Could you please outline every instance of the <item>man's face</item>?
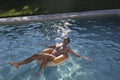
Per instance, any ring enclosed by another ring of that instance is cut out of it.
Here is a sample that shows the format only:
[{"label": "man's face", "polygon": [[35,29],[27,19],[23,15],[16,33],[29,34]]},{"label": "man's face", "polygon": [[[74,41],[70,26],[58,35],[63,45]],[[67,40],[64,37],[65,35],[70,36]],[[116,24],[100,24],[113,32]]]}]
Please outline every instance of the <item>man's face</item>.
[{"label": "man's face", "polygon": [[65,38],[63,41],[63,43],[68,44],[68,38]]}]

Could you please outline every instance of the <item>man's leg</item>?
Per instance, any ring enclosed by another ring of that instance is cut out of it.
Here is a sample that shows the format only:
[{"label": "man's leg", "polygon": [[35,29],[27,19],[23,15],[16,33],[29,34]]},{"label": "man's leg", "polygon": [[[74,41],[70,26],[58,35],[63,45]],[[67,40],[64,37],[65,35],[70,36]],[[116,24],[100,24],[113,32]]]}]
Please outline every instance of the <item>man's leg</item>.
[{"label": "man's leg", "polygon": [[52,61],[55,59],[55,56],[50,54],[46,54],[44,58],[43,57],[41,65],[39,69],[34,75],[38,75],[39,72],[46,67],[47,63],[47,62]]},{"label": "man's leg", "polygon": [[20,62],[10,62],[8,63],[14,66],[14,67],[19,68],[21,65],[29,63],[33,61],[34,60],[42,60],[43,59],[45,55],[41,54],[34,54],[34,55]]},{"label": "man's leg", "polygon": [[34,75],[38,75],[40,71],[46,67],[48,61],[51,60],[52,60],[49,56],[45,56],[43,60],[42,61],[41,65],[39,69]]}]

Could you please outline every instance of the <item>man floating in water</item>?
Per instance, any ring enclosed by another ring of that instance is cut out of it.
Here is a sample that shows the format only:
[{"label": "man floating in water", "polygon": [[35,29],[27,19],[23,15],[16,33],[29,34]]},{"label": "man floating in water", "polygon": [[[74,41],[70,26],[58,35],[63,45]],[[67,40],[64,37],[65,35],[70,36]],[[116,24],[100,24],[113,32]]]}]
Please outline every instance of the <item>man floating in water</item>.
[{"label": "man floating in water", "polygon": [[83,59],[87,61],[91,61],[92,59],[88,57],[84,57],[77,54],[70,48],[68,47],[67,46],[70,41],[71,40],[67,37],[65,38],[64,39],[62,43],[49,46],[47,46],[49,47],[45,49],[40,52],[40,53],[32,55],[32,56],[22,61],[18,62],[10,62],[8,63],[17,68],[19,68],[21,65],[29,63],[35,60],[39,61],[40,63],[41,61],[41,65],[39,69],[36,73],[37,74],[43,69],[47,66],[55,66],[63,62],[68,58],[68,54],[66,53],[69,53],[76,57]]}]

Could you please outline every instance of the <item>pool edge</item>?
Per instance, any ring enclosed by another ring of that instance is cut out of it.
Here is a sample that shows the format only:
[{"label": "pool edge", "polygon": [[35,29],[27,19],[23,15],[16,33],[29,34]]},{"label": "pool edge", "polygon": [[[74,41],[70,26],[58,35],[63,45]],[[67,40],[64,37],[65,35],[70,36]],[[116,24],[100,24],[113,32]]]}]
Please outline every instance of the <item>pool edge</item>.
[{"label": "pool edge", "polygon": [[41,15],[27,16],[16,17],[4,18],[0,18],[0,25],[2,25],[7,24],[5,25],[10,24],[18,24],[30,22],[36,22],[50,20],[66,19],[69,18],[79,18],[90,17],[97,16],[112,15],[118,15],[119,17],[120,13],[120,9],[112,9],[108,10],[104,10],[90,11],[80,12],[66,13],[55,14]]}]

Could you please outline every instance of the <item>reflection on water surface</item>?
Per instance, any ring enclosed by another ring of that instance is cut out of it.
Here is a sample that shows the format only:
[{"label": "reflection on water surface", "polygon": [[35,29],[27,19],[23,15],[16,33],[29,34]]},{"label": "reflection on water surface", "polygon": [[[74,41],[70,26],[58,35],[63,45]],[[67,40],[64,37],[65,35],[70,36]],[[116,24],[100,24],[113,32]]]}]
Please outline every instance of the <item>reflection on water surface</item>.
[{"label": "reflection on water surface", "polygon": [[[107,17],[102,17],[83,19],[68,19],[64,20],[48,21],[33,23],[28,23],[20,25],[1,25],[0,28],[0,76],[0,80],[119,80],[120,78],[119,76],[120,72],[119,67],[120,69],[120,36],[120,21],[119,17],[113,16],[105,16]],[[11,61],[18,61],[22,60],[35,53],[36,53],[45,48],[46,47],[40,44],[52,44],[61,42],[62,40],[65,36],[69,36],[71,38],[71,42],[69,45],[73,50],[79,54],[93,58],[93,62],[87,62],[69,55],[69,59],[65,63],[60,65],[56,67],[47,67],[37,76],[36,77],[32,76],[34,72],[38,69],[39,65],[38,66],[35,61],[29,64],[23,66],[18,69],[15,68],[11,66],[6,62]]]}]

